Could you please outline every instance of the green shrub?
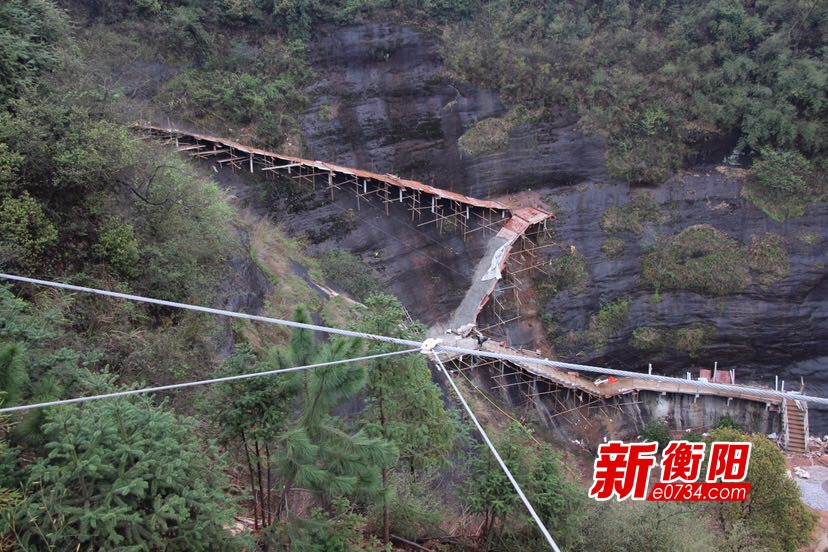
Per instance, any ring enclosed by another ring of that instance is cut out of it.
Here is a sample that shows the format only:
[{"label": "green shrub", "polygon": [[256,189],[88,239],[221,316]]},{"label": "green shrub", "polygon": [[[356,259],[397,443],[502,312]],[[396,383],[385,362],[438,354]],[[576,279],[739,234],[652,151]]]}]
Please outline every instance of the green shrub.
[{"label": "green shrub", "polygon": [[638,327],[632,333],[630,343],[633,347],[639,350],[653,352],[664,348],[669,342],[669,330],[652,327]]},{"label": "green shrub", "polygon": [[330,104],[322,104],[319,109],[319,114],[320,118],[324,121],[331,121],[335,119],[338,111],[335,107]]},{"label": "green shrub", "polygon": [[22,155],[9,149],[8,145],[4,143],[0,143],[0,196],[13,190],[13,185],[18,178],[24,159]]},{"label": "green shrub", "polygon": [[812,200],[816,189],[810,182],[813,177],[813,169],[809,161],[798,152],[786,150],[764,149],[760,160],[755,163],[752,173],[745,188],[745,194],[752,202],[774,220],[782,221],[788,218],[802,216],[805,208]]},{"label": "green shrub", "polygon": [[507,118],[499,118],[493,117],[481,120],[464,133],[458,140],[458,145],[462,151],[470,155],[480,155],[505,150],[509,144],[509,135],[513,125]]},{"label": "green shrub", "polygon": [[709,341],[716,331],[715,327],[706,325],[692,325],[674,329],[651,327],[640,327],[633,330],[630,340],[630,345],[639,350],[651,353],[656,353],[672,349],[685,352],[692,358],[696,358],[701,348]]},{"label": "green shrub", "polygon": [[39,75],[56,67],[61,59],[56,48],[69,37],[69,23],[65,13],[53,2],[46,0],[4,0],[0,5],[0,106],[4,106],[8,100],[25,96],[24,91],[33,87]]},{"label": "green shrub", "polygon": [[655,251],[646,255],[643,260],[642,279],[645,284],[652,288],[664,290],[671,289],[680,289],[715,295],[721,295],[742,291],[750,282],[750,275],[744,253],[737,242],[725,234],[709,225],[699,225],[689,227],[678,234],[662,240],[656,245]]},{"label": "green shrub", "polygon": [[585,347],[593,349],[604,347],[609,339],[617,335],[625,328],[629,318],[629,298],[620,298],[602,305],[598,312],[592,315],[585,329],[568,333],[567,335],[559,337],[555,342],[558,347],[572,351],[576,349]]},{"label": "green shrub", "polygon": [[769,233],[753,238],[749,246],[743,247],[730,237],[709,225],[690,226],[678,234],[661,240],[657,243],[654,251],[646,255],[643,260],[642,277],[643,282],[656,290],[681,289],[714,295],[723,295],[740,291],[752,282],[751,272],[759,283],[766,286],[785,277],[789,273],[788,256],[783,238],[777,234]]},{"label": "green shrub", "polygon": [[612,237],[605,240],[602,244],[601,249],[608,258],[614,259],[622,255],[625,249],[625,243],[623,239],[616,237]]},{"label": "green shrub", "polygon": [[140,256],[137,241],[135,237],[133,226],[129,223],[121,224],[113,220],[102,228],[98,242],[94,247],[95,253],[104,261],[108,263],[120,273],[125,276],[135,275]]},{"label": "green shrub", "polygon": [[76,126],[62,138],[58,148],[54,153],[54,174],[50,184],[66,192],[78,192],[93,191],[110,188],[121,180],[127,180],[126,172],[137,163],[137,150],[135,140],[126,127],[109,122],[88,120]]},{"label": "green shrub", "polygon": [[747,259],[751,270],[757,273],[757,278],[760,283],[766,286],[786,277],[789,271],[789,261],[783,238],[777,234],[771,233],[766,233],[760,237],[753,237],[752,241],[747,250]]},{"label": "green shrub", "polygon": [[4,260],[22,266],[31,267],[36,265],[45,251],[57,242],[58,236],[56,227],[46,216],[39,202],[24,192],[19,198],[7,197],[0,204],[0,261]]},{"label": "green shrub", "polygon": [[738,431],[743,431],[742,427],[735,420],[735,419],[728,415],[722,416],[713,428],[714,429],[723,429],[721,428],[732,429]]},{"label": "green shrub", "polygon": [[574,294],[580,294],[586,289],[589,279],[586,259],[579,253],[572,251],[566,254],[556,257],[549,262],[548,274],[541,274],[535,278],[535,285],[542,303],[546,302],[558,293],[564,291],[569,291]]},{"label": "green shrub", "polygon": [[700,349],[704,346],[711,334],[715,333],[715,329],[711,329],[711,326],[697,325],[680,328],[675,331],[675,347],[687,353],[692,358],[696,358]]},{"label": "green shrub", "polygon": [[754,166],[751,181],[761,190],[771,197],[779,199],[784,199],[804,193],[808,187],[808,179],[812,170],[810,163],[800,153],[793,151],[786,151],[771,149],[764,149],[761,158]]},{"label": "green shrub", "polygon": [[659,451],[663,451],[671,439],[670,429],[665,420],[661,419],[656,419],[651,421],[642,429],[641,436],[646,442],[657,442],[659,445]]},{"label": "green shrub", "polygon": [[608,337],[617,333],[623,330],[629,318],[629,309],[630,303],[628,298],[621,298],[612,302],[602,305],[595,318],[593,325],[595,329],[600,335]]},{"label": "green shrub", "polygon": [[656,184],[664,181],[680,168],[687,149],[671,133],[663,136],[651,136],[641,135],[625,140],[610,141],[607,155],[607,167],[611,175],[631,183],[646,184]]},{"label": "green shrub", "polygon": [[301,84],[289,72],[271,77],[254,72],[234,72],[226,70],[197,70],[193,69],[181,73],[166,83],[161,98],[170,109],[183,110],[183,114],[200,119],[218,120],[235,125],[256,125],[258,132],[268,144],[279,145],[286,137],[295,124],[294,115],[307,105],[307,99],[301,88]]},{"label": "green shrub", "polygon": [[607,209],[601,219],[600,226],[606,233],[629,232],[640,234],[646,224],[652,224],[661,222],[663,218],[658,203],[650,193],[644,192],[633,195],[628,203],[623,206],[613,206]]}]

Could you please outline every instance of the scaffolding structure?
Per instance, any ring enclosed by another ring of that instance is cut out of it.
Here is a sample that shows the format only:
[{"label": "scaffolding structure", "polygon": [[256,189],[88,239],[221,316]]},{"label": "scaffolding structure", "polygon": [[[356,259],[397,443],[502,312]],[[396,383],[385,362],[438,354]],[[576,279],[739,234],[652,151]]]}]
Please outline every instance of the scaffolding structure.
[{"label": "scaffolding structure", "polygon": [[315,191],[320,189],[333,201],[338,193],[349,193],[355,198],[357,212],[365,205],[378,206],[389,216],[392,204],[399,204],[410,213],[411,220],[417,227],[435,225],[439,233],[450,232],[460,233],[465,241],[470,234],[480,231],[497,232],[504,223],[515,217],[537,217],[538,212],[548,219],[552,214],[529,208],[513,208],[497,201],[473,198],[389,174],[382,174],[284,155],[244,145],[222,138],[140,123],[137,127],[145,137],[160,140],[162,144],[175,145],[177,151],[195,159],[206,160],[218,168],[228,168],[234,172],[248,171],[253,174],[257,169],[269,179],[284,177],[308,186]]},{"label": "scaffolding structure", "polygon": [[493,291],[483,312],[484,316],[490,322],[479,330],[490,337],[509,342],[508,329],[510,323],[518,321],[521,317],[521,309],[524,303],[524,296],[532,287],[532,279],[541,274],[548,274],[548,252],[560,245],[553,240],[552,231],[546,220],[532,226],[518,237],[509,254],[501,278]]},{"label": "scaffolding structure", "polygon": [[575,389],[553,379],[538,376],[511,362],[498,359],[485,359],[469,355],[455,356],[449,361],[453,372],[462,373],[471,381],[471,374],[480,373],[485,369],[490,375],[489,392],[504,395],[513,403],[525,407],[535,405],[541,400],[545,402],[543,410],[550,421],[561,416],[572,414],[588,425],[594,425],[590,418],[594,412],[598,412],[609,418],[612,410],[622,415],[623,407],[641,404],[637,390],[610,398],[579,389]]}]

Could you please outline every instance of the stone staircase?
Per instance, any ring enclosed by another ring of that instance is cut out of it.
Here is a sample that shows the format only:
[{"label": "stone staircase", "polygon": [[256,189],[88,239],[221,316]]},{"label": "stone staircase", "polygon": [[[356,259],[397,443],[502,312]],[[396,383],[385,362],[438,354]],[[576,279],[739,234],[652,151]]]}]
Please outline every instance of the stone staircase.
[{"label": "stone staircase", "polygon": [[789,399],[785,399],[783,406],[783,421],[785,436],[785,445],[788,452],[796,454],[805,454],[807,451],[807,437],[808,431],[807,408],[804,402]]}]

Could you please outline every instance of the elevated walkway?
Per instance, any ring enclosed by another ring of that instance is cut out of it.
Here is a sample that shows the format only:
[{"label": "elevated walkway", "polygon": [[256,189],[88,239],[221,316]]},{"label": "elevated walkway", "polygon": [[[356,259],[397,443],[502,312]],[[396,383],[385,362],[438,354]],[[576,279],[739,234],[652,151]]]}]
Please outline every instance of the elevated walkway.
[{"label": "elevated walkway", "polygon": [[[403,204],[411,213],[412,221],[427,219],[417,226],[433,223],[442,231],[445,227],[462,230],[463,235],[483,229],[500,229],[490,240],[463,299],[448,321],[429,330],[430,336],[441,338],[448,344],[471,349],[478,348],[490,352],[540,358],[533,352],[509,347],[490,339],[479,346],[476,339],[449,335],[446,331],[476,323],[481,311],[490,300],[520,241],[541,225],[545,228],[554,215],[541,209],[514,206],[500,201],[478,199],[389,174],[381,174],[315,160],[310,160],[252,147],[221,137],[179,130],[175,128],[140,123],[135,126],[147,136],[174,145],[178,151],[194,158],[209,159],[218,166],[253,172],[257,169],[268,174],[279,173],[315,187],[320,186],[333,197],[335,191],[349,190],[355,195],[358,209],[361,202],[381,202],[388,215],[390,203]],[[786,443],[793,450],[804,452],[807,442],[807,409],[798,401],[783,401],[756,394],[749,385],[740,391],[701,387],[691,380],[665,382],[633,377],[594,380],[585,375],[527,361],[513,362],[467,358],[460,355],[444,354],[444,359],[469,367],[499,362],[504,369],[603,399],[644,391],[718,396],[781,405],[784,416]],[[540,268],[540,264],[520,268],[519,272]]]},{"label": "elevated walkway", "polygon": [[271,175],[278,173],[310,185],[315,189],[320,186],[334,198],[335,191],[348,191],[356,197],[358,210],[362,203],[378,202],[383,205],[388,215],[390,205],[397,203],[404,205],[411,213],[412,221],[426,220],[417,226],[434,223],[441,231],[446,227],[462,231],[463,236],[481,229],[492,229],[511,222],[512,229],[524,229],[534,221],[541,221],[555,217],[551,213],[537,209],[508,205],[500,201],[475,198],[390,174],[383,174],[321,161],[306,159],[254,147],[221,137],[139,122],[135,127],[147,137],[157,139],[167,144],[174,144],[178,151],[193,158],[209,160],[219,167],[228,167],[235,171],[247,170],[253,174],[257,169]]}]

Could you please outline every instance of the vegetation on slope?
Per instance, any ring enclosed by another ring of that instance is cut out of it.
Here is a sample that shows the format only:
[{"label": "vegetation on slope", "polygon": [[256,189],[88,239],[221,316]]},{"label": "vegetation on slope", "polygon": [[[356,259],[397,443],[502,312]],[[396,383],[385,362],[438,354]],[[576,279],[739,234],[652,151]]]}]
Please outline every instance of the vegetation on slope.
[{"label": "vegetation on slope", "polygon": [[773,219],[781,222],[788,218],[801,216],[808,205],[815,201],[824,200],[826,191],[824,170],[820,172],[815,170],[812,163],[798,152],[767,149],[762,152],[762,157],[754,166],[745,189],[745,194],[748,199]]},{"label": "vegetation on slope", "polygon": [[752,281],[751,272],[761,284],[768,285],[786,276],[788,272],[788,259],[783,240],[780,236],[770,233],[754,238],[752,243],[745,248],[730,237],[709,225],[692,226],[673,236],[660,240],[654,250],[643,257],[642,278],[644,284],[657,290],[679,289],[712,295],[726,295],[744,290]]},{"label": "vegetation on slope", "polygon": [[669,328],[644,326],[634,329],[630,338],[630,344],[636,349],[647,353],[649,358],[661,352],[669,350],[678,350],[684,352],[691,358],[696,358],[701,348],[715,336],[716,330],[715,326],[699,325],[692,325],[679,328]]},{"label": "vegetation on slope", "polygon": [[[259,379],[169,396],[106,401],[20,414],[0,420],[0,533],[3,546],[15,542],[29,548],[242,549],[384,549],[391,531],[415,539],[433,536],[446,495],[437,494],[439,470],[451,460],[454,476],[468,482],[468,494],[456,492],[457,507],[477,512],[486,527],[484,540],[459,546],[532,550],[545,546],[486,451],[457,440],[461,432],[421,356],[407,356]],[[158,106],[181,121],[219,127],[270,144],[290,143],[304,99],[301,89],[309,77],[304,44],[315,21],[352,21],[390,5],[382,0],[343,3],[321,0],[280,2],[197,0],[183,4],[165,0],[68,2],[72,15],[84,24],[72,34],[69,18],[49,0],[10,0],[0,5],[0,269],[195,303],[212,303],[230,258],[247,250],[274,281],[275,295],[264,310],[281,314],[303,302],[325,310],[297,277],[290,279],[287,259],[302,255],[270,226],[250,226],[212,181],[169,152],[136,139],[122,123]],[[9,405],[112,391],[128,386],[187,380],[202,375],[271,369],[388,350],[343,339],[318,342],[305,330],[270,334],[238,324],[236,352],[220,360],[218,324],[204,316],[5,284],[0,287],[0,402]],[[613,506],[609,524],[565,475],[559,456],[520,427],[498,436],[499,447],[553,533],[572,550],[596,550],[611,543],[634,546],[641,533],[652,551],[682,548],[684,527]],[[783,491],[787,503],[757,502],[748,513],[730,512],[716,520],[748,529],[735,532],[725,525],[707,537],[718,546],[772,541],[778,549],[793,549],[812,524],[791,486],[783,482],[776,449],[765,450],[773,471],[751,474],[760,497]],[[397,301],[358,285],[367,307],[347,312],[352,328],[422,340],[423,328],[409,322]],[[481,21],[475,3],[426,0],[394,8],[427,22]],[[583,291],[589,278],[585,259],[573,251],[554,263],[548,293]],[[628,323],[629,301],[621,299],[603,306],[590,320],[589,335],[600,342],[618,334]],[[745,254],[754,270],[775,278],[786,270],[780,242],[763,236]],[[659,154],[649,150],[671,127],[673,114],[653,108],[633,128],[653,143],[632,144],[674,164],[670,147]],[[679,507],[670,517],[708,526],[713,518]],[[254,534],[229,531],[232,518],[253,516]],[[233,225],[252,230],[249,249],[236,241]],[[354,266],[352,259],[338,260],[331,273]],[[310,313],[299,307],[295,318],[307,322]],[[511,2],[508,10],[541,9]],[[344,314],[331,307],[326,314],[341,320]],[[636,534],[619,531],[634,521]],[[225,448],[220,455],[212,437]]]},{"label": "vegetation on slope", "polygon": [[757,4],[725,0],[711,0],[690,4],[678,1],[629,3],[622,1],[587,3],[575,0],[555,3],[496,0],[482,3],[471,20],[451,26],[444,40],[445,59],[454,71],[465,78],[501,90],[513,104],[543,107],[553,113],[558,105],[568,105],[582,116],[581,127],[607,138],[609,167],[614,174],[634,182],[660,182],[703,149],[706,142],[733,133],[741,147],[755,152],[770,147],[822,158],[828,147],[826,87],[828,76],[824,54],[824,27],[828,13],[824,4],[779,0]]},{"label": "vegetation on slope", "polygon": [[607,233],[615,233],[628,232],[639,235],[643,230],[645,225],[663,222],[665,217],[661,212],[659,204],[651,194],[646,192],[642,192],[633,195],[628,203],[622,206],[612,206],[606,210],[600,221],[601,229]]}]

